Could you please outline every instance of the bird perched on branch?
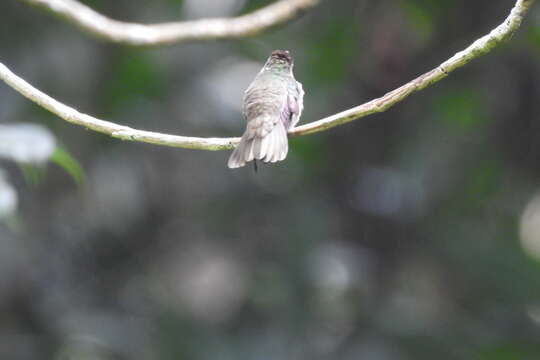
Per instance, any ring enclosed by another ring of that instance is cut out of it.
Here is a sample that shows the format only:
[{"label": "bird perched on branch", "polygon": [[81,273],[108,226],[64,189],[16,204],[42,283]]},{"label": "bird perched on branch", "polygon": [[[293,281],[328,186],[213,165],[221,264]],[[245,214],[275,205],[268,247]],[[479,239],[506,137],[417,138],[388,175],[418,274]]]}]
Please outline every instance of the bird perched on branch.
[{"label": "bird perched on branch", "polygon": [[244,166],[247,162],[260,160],[267,163],[271,163],[284,160],[288,152],[288,143],[287,132],[297,124],[303,109],[303,99],[304,93],[301,83],[295,80],[293,73],[293,60],[289,51],[275,50],[271,54],[264,66],[245,92],[243,103],[243,115],[247,122],[246,129],[239,143],[228,160],[228,168],[236,168]]}]

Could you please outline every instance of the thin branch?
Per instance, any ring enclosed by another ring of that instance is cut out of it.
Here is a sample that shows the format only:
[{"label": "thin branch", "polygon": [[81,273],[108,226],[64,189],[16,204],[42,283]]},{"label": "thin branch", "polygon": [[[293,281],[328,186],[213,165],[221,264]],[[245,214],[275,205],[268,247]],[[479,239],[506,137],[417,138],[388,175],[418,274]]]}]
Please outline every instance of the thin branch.
[{"label": "thin branch", "polygon": [[138,130],[111,122],[99,119],[83,113],[58,101],[34,87],[24,80],[13,73],[4,65],[0,62],[0,78],[18,92],[32,101],[68,122],[117,138],[124,140],[129,140],[145,142],[160,145],[186,148],[212,150],[218,150],[232,148],[235,143],[239,141],[239,138],[203,138],[179,136],[146,131]]},{"label": "thin branch", "polygon": [[517,0],[508,17],[498,26],[489,33],[475,41],[467,48],[457,53],[434,69],[420,76],[400,87],[394,90],[389,92],[383,96],[358,106],[311,123],[295,128],[291,133],[295,135],[305,135],[325,130],[332,127],[344,124],[371,114],[384,111],[401,101],[413,93],[423,89],[434,83],[439,81],[447,76],[456,69],[465,65],[474,59],[489,52],[494,48],[502,43],[507,39],[519,28],[525,15],[535,0]]},{"label": "thin branch", "polygon": [[[453,71],[480,56],[487,53],[510,37],[519,26],[534,0],[518,0],[510,14],[503,23],[494,29],[487,35],[477,40],[463,51],[459,52],[434,69],[424,74],[404,85],[378,98],[361,105],[323,119],[297,127],[289,133],[293,136],[311,134],[358,119],[373,113],[382,112],[401,101],[414,92],[421,90],[445,77]],[[175,147],[208,150],[217,150],[230,149],[238,142],[240,138],[203,138],[179,136],[139,130],[103,120],[84,114],[52,98],[34,87],[10,71],[7,67],[0,63],[0,78],[18,92],[32,101],[63,119],[74,124],[121,139]]]},{"label": "thin branch", "polygon": [[124,22],[111,19],[95,11],[89,7],[75,0],[19,0],[34,6],[45,9],[75,25],[87,33],[112,42],[134,45],[140,45],[151,46],[192,41],[224,39],[232,39],[252,36],[273,27],[291,20],[310,8],[318,4],[320,0],[281,0],[245,15],[231,18],[216,18],[157,24],[143,24]]}]

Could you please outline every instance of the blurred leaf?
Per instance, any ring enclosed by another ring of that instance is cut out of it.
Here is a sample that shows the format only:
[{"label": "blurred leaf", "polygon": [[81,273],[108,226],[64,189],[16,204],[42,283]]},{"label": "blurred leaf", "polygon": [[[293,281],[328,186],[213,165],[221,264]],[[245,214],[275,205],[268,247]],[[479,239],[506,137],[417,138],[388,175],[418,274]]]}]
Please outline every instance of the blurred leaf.
[{"label": "blurred leaf", "polygon": [[322,144],[319,137],[299,137],[291,141],[291,146],[295,154],[301,158],[304,165],[317,168],[320,166],[320,162],[323,150],[324,150],[324,144]]},{"label": "blurred leaf", "polygon": [[401,3],[404,10],[406,16],[410,23],[413,27],[418,33],[421,38],[424,42],[429,40],[433,32],[433,23],[434,19],[431,13],[424,7],[416,3],[407,1]]},{"label": "blurred leaf", "polygon": [[497,163],[486,160],[484,162],[470,169],[470,177],[464,189],[464,195],[466,195],[465,199],[467,199],[471,202],[478,202],[479,206],[484,206],[484,201],[496,191],[499,189],[500,169],[499,165]]},{"label": "blurred leaf", "polygon": [[184,0],[168,0],[168,3],[171,10],[178,14],[180,14],[182,10],[182,5],[183,7]]},{"label": "blurred leaf", "polygon": [[510,344],[512,345],[500,345],[494,348],[483,351],[479,358],[479,359],[484,360],[517,360],[540,359],[540,349],[529,346],[522,346],[516,345]]},{"label": "blurred leaf", "polygon": [[536,26],[537,27],[530,27],[528,32],[527,33],[527,37],[528,43],[532,45],[537,54],[540,55],[540,27]]},{"label": "blurred leaf", "polygon": [[461,131],[469,131],[478,126],[486,122],[487,118],[481,112],[481,100],[476,92],[468,88],[461,88],[459,89],[451,89],[435,100],[435,112],[436,116],[451,128]]},{"label": "blurred leaf", "polygon": [[336,18],[337,20],[332,21],[320,27],[318,31],[314,29],[315,35],[310,38],[313,42],[310,44],[309,59],[310,64],[308,66],[316,76],[313,80],[317,83],[327,85],[332,82],[342,81],[348,70],[348,65],[351,58],[353,49],[355,48],[358,37],[354,30],[355,28],[341,18]]},{"label": "blurred leaf", "polygon": [[154,64],[149,57],[140,51],[128,50],[123,50],[111,65],[112,71],[114,75],[111,79],[110,84],[107,90],[108,95],[106,97],[109,106],[114,109],[142,96],[145,97],[155,97],[162,93],[164,80],[162,74],[158,71],[159,67]]},{"label": "blurred leaf", "polygon": [[37,166],[30,164],[24,164],[20,163],[20,168],[25,180],[27,183],[35,186],[36,185],[41,181],[44,176],[46,171],[44,167]]},{"label": "blurred leaf", "polygon": [[35,124],[10,124],[8,125],[0,125],[0,157],[6,158],[22,164],[41,164],[45,163],[54,151],[56,141],[53,135],[48,129],[43,126]]},{"label": "blurred leaf", "polygon": [[65,149],[61,147],[57,147],[51,156],[50,161],[56,164],[65,170],[73,179],[76,183],[80,185],[84,180],[84,171],[79,162],[68,153]]},{"label": "blurred leaf", "polygon": [[435,2],[431,0],[403,0],[401,5],[405,7],[406,12],[412,11],[412,13],[406,13],[411,16],[410,20],[416,20],[422,23],[426,21],[430,22],[432,26],[437,26],[442,20],[447,18],[450,11],[456,8],[456,4],[455,1],[449,0],[440,0]]}]

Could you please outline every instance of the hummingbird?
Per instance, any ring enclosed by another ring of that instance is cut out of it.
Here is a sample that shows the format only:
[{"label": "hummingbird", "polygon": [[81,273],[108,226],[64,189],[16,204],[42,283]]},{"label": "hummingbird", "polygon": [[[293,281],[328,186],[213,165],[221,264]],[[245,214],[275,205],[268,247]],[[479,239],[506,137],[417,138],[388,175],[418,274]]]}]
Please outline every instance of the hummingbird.
[{"label": "hummingbird", "polygon": [[284,160],[288,152],[288,143],[287,132],[297,124],[302,112],[304,91],[301,83],[296,80],[293,74],[293,58],[287,50],[275,50],[271,54],[263,67],[244,93],[242,114],[247,123],[245,131],[239,143],[228,160],[228,168],[242,168],[246,163],[254,160],[256,170],[256,161],[260,160],[266,163],[272,163]]}]

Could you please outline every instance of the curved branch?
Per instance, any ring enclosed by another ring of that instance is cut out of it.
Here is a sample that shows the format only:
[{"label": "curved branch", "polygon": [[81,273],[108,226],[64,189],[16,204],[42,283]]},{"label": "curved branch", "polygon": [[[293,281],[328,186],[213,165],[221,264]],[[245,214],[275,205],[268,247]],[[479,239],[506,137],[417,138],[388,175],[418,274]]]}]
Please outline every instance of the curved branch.
[{"label": "curved branch", "polygon": [[478,39],[465,49],[457,53],[434,69],[416,78],[402,86],[394,90],[389,92],[383,96],[358,106],[320,120],[293,129],[291,133],[295,135],[305,135],[325,130],[329,128],[343,124],[377,112],[382,112],[404,99],[413,93],[423,89],[447,76],[456,69],[465,65],[474,59],[489,52],[505,40],[511,37],[514,32],[518,29],[525,15],[535,0],[517,0],[508,17],[498,26],[488,34]]},{"label": "curved branch", "polygon": [[75,0],[20,0],[32,5],[45,9],[75,25],[87,33],[112,42],[129,44],[150,46],[192,41],[241,38],[254,35],[295,18],[308,9],[318,4],[320,0],[281,0],[248,14],[232,18],[217,18],[158,24],[143,24],[124,22],[111,19],[93,10],[87,6]]},{"label": "curved branch", "polygon": [[[445,77],[451,72],[480,56],[488,52],[511,36],[519,26],[534,0],[517,0],[515,5],[510,14],[503,23],[462,51],[456,54],[434,69],[424,74],[404,85],[378,98],[361,105],[314,122],[297,127],[290,132],[291,136],[305,135],[325,130],[361,118],[370,114],[383,111],[403,100],[412,93],[421,90]],[[178,136],[134,129],[129,127],[99,119],[82,113],[56,100],[37,89],[10,71],[7,67],[0,63],[0,78],[18,92],[32,101],[63,119],[74,124],[124,140],[130,140],[175,147],[208,150],[217,150],[230,149],[238,142],[240,138],[205,138]]]}]

